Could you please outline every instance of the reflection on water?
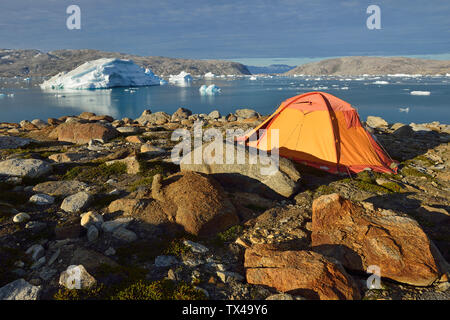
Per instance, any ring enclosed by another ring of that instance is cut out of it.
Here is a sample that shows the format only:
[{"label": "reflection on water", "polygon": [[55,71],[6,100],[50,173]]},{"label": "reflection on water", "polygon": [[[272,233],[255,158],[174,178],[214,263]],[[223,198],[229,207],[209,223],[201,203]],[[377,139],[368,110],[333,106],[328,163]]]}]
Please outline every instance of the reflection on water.
[{"label": "reflection on water", "polygon": [[112,96],[112,89],[106,89],[104,90],[62,90],[55,93],[55,90],[43,90],[44,101],[50,105],[54,105],[58,107],[67,108],[72,108],[76,106],[82,111],[87,111],[102,115],[106,114],[115,117],[119,116],[119,105],[120,99],[114,99]]},{"label": "reflection on water", "polygon": [[[219,78],[199,80],[194,80],[190,86],[182,87],[170,85],[132,88],[118,88],[103,90],[42,91],[35,80],[29,82],[22,79],[0,79],[0,92],[5,95],[0,101],[0,121],[18,122],[25,119],[32,120],[38,118],[45,120],[50,117],[56,118],[68,115],[77,115],[84,111],[110,115],[118,119],[125,117],[134,119],[140,116],[143,110],[164,111],[170,114],[180,107],[185,107],[196,113],[208,113],[215,109],[225,115],[239,108],[252,108],[262,114],[270,114],[287,98],[310,91],[322,90],[347,101],[357,108],[363,121],[368,115],[381,116],[391,123],[430,122],[435,120],[450,124],[450,77],[428,77],[410,78],[388,77],[362,77],[356,78],[304,77],[292,78],[278,77],[268,78],[258,77],[258,80]],[[209,96],[200,95],[199,88],[205,84],[214,84],[221,88],[221,94]],[[411,91],[431,91],[430,96],[415,96],[410,94]],[[384,81],[382,85],[374,83],[377,81]],[[400,112],[407,108],[410,112]]]}]

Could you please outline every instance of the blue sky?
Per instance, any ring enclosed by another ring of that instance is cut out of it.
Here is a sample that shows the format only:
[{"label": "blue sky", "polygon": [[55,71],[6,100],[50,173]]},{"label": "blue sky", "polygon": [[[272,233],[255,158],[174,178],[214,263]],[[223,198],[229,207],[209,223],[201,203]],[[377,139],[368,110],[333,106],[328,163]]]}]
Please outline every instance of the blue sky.
[{"label": "blue sky", "polygon": [[[0,48],[34,48],[46,51],[64,48],[89,48],[138,54],[193,58],[219,58],[241,60],[251,58],[262,61],[276,61],[276,58],[327,57],[354,55],[417,55],[450,53],[450,0],[395,0],[377,1],[355,0],[268,0],[264,1],[246,0],[184,0],[120,0],[0,0]],[[66,25],[66,7],[75,3],[81,7],[81,30],[67,30]],[[367,8],[371,3],[381,7],[381,30],[368,30],[366,26]]]}]

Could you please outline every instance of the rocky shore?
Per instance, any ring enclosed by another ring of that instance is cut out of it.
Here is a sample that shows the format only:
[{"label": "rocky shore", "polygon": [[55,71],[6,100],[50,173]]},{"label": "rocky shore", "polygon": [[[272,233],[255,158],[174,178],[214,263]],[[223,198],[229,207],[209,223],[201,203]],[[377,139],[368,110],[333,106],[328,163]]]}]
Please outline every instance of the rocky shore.
[{"label": "rocky shore", "polygon": [[[390,124],[378,117],[368,117],[366,124],[391,157],[399,162],[399,174],[390,175],[367,171],[351,176],[332,175],[282,159],[278,174],[268,181],[245,166],[230,166],[225,169],[210,164],[192,165],[171,163],[171,150],[179,142],[170,140],[174,129],[184,128],[192,132],[196,120],[202,120],[204,128],[251,130],[266,118],[253,110],[241,109],[232,114],[222,115],[217,110],[208,114],[194,114],[189,110],[181,108],[171,115],[147,110],[137,119],[118,119],[86,112],[76,116],[0,124],[0,299],[289,299],[449,299],[450,223],[449,207],[450,191],[450,126],[437,122],[422,124]],[[380,287],[369,289],[367,272],[376,265],[381,275]]]}]

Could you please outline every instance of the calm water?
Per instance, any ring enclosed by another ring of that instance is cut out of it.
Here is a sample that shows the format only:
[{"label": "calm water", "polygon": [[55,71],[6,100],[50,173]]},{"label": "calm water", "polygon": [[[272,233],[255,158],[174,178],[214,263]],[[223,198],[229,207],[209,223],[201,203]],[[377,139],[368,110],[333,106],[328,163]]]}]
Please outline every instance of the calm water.
[{"label": "calm water", "polygon": [[[31,82],[20,79],[0,79],[0,90],[5,96],[0,96],[0,122],[17,122],[25,119],[30,120],[38,118],[45,120],[50,117],[58,117],[66,115],[77,115],[84,111],[89,111],[99,114],[107,114],[117,118],[129,117],[134,118],[139,117],[143,110],[148,109],[170,113],[181,107],[189,108],[195,113],[208,113],[216,108],[224,115],[238,108],[252,108],[263,114],[271,114],[283,100],[298,94],[318,90],[330,93],[347,101],[357,108],[362,120],[369,115],[383,116],[388,122],[418,123],[436,121],[443,123],[450,123],[450,77],[420,77],[416,78],[400,77],[367,77],[363,78],[309,77],[272,77],[253,80],[247,78],[202,80],[195,80],[190,87],[163,86],[132,88],[120,88],[93,91],[81,90],[73,92],[43,91],[36,85],[43,80],[35,79]],[[214,96],[201,96],[198,90],[201,85],[214,83],[222,89],[222,93]],[[430,96],[420,96],[410,95],[410,91],[431,91]],[[389,84],[376,84],[376,81],[387,81]],[[399,108],[409,108],[409,112],[401,112]]]}]

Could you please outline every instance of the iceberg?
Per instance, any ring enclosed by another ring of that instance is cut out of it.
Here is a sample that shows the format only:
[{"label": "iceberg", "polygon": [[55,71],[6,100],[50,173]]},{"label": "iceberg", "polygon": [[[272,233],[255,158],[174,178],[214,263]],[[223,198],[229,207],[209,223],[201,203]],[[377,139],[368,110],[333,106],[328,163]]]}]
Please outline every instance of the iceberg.
[{"label": "iceberg", "polygon": [[252,76],[248,79],[251,80],[257,80],[257,77],[256,76]]},{"label": "iceberg", "polygon": [[212,84],[208,86],[204,85],[202,85],[199,89],[200,94],[203,95],[213,95],[221,92],[221,89],[215,85],[213,84]]},{"label": "iceberg", "polygon": [[69,72],[61,72],[43,83],[39,86],[43,89],[103,89],[116,87],[147,86],[159,85],[160,81],[159,77],[155,76],[151,70],[143,68],[135,64],[132,60],[111,58],[104,58],[96,60],[89,61]]},{"label": "iceberg", "polygon": [[183,71],[176,75],[170,75],[169,79],[169,83],[176,84],[174,85],[184,86],[189,85],[192,81],[193,80],[192,76],[184,71]]},{"label": "iceberg", "polygon": [[387,81],[375,81],[373,84],[385,85],[390,83]]},{"label": "iceberg", "polygon": [[213,73],[209,72],[205,74],[204,77],[204,78],[209,79],[216,77],[215,76]]},{"label": "iceberg", "polygon": [[413,95],[429,96],[431,94],[430,91],[411,91],[410,94]]}]

